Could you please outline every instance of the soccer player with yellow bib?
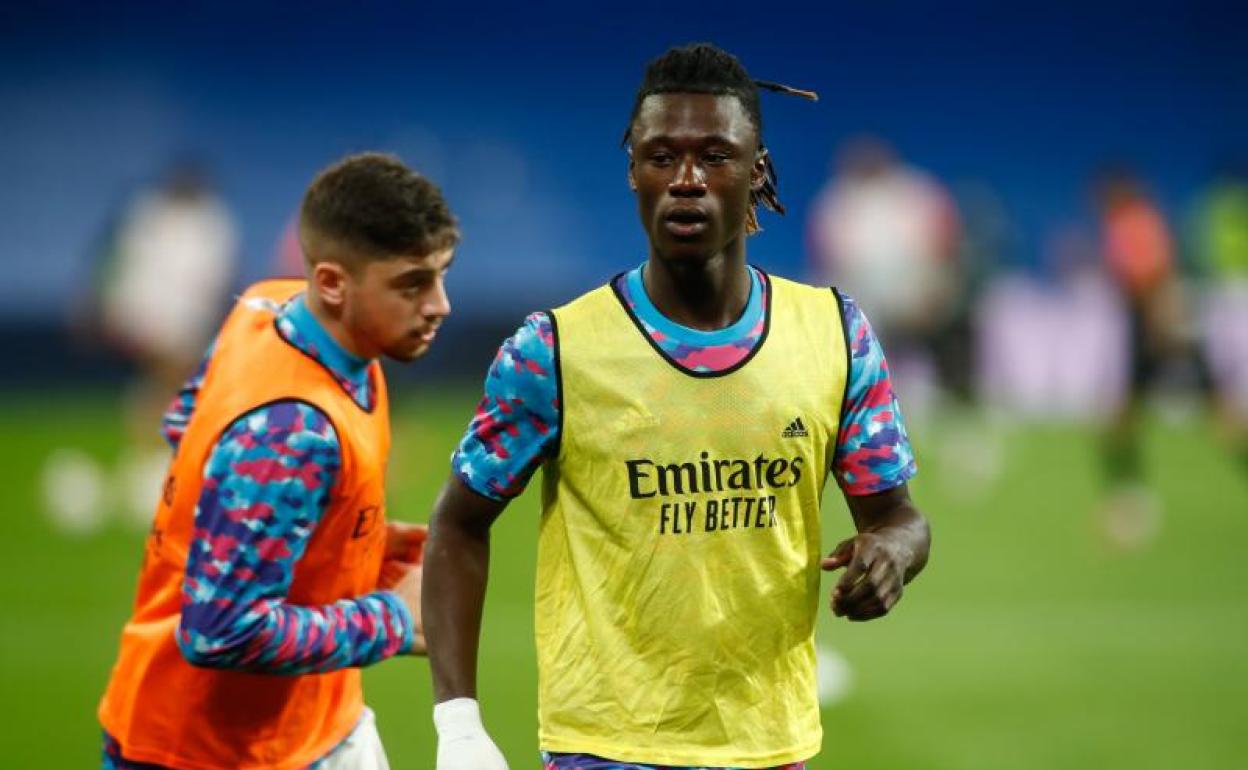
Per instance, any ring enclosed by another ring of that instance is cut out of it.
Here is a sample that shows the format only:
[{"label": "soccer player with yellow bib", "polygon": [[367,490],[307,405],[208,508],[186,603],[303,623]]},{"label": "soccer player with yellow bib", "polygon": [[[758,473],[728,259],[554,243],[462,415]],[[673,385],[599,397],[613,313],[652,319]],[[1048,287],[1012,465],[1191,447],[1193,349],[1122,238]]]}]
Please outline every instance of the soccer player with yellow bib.
[{"label": "soccer player with yellow bib", "polygon": [[[915,466],[879,346],[854,302],[834,290],[813,288],[768,275],[746,263],[745,237],[757,229],[756,204],[782,213],[762,132],[758,87],[803,94],[776,84],[753,81],[734,57],[708,44],[672,49],[649,65],[626,134],[630,181],[651,246],[647,262],[553,312],[534,314],[501,348],[487,378],[485,396],[453,459],[453,473],[435,506],[426,556],[423,610],[435,690],[439,770],[497,770],[508,766],[483,726],[476,698],[476,659],[489,553],[489,526],[539,467],[544,467],[536,594],[540,745],[546,770],[657,770],[671,768],[801,768],[822,746],[813,637],[819,602],[820,569],[848,568],[831,595],[835,614],[862,621],[886,614],[928,559],[929,529],[906,492]],[[820,499],[829,470],[842,486],[859,533],[820,559]]]}]

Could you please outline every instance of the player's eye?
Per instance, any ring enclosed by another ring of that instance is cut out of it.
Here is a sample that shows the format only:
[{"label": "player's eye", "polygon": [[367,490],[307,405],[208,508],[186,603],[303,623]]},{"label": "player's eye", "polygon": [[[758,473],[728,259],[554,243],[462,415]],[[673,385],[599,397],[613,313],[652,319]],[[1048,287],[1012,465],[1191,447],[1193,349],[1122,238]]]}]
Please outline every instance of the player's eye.
[{"label": "player's eye", "polygon": [[730,160],[730,156],[727,153],[711,151],[704,154],[703,158],[706,163],[710,165],[722,165]]},{"label": "player's eye", "polygon": [[651,163],[658,166],[665,166],[669,165],[674,161],[674,157],[671,153],[661,151],[652,153],[649,157]]}]

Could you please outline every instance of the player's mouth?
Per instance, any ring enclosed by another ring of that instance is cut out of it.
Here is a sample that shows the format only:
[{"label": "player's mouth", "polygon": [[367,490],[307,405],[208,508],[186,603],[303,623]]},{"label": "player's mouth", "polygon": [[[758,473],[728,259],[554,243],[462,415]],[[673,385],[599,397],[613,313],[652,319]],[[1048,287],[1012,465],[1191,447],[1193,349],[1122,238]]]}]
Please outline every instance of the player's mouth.
[{"label": "player's mouth", "polygon": [[668,233],[678,238],[686,238],[700,235],[709,227],[710,221],[708,214],[702,209],[697,207],[677,207],[669,210],[665,213],[663,220],[664,226]]},{"label": "player's mouth", "polygon": [[423,344],[429,344],[433,341],[437,334],[437,327],[433,327],[426,330],[413,332],[413,337],[418,340]]}]

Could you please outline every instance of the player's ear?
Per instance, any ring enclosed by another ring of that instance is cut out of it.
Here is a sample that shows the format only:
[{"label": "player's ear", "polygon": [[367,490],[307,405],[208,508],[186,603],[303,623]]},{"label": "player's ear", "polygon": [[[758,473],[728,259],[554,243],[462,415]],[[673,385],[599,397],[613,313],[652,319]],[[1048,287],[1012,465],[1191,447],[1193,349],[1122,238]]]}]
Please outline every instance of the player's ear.
[{"label": "player's ear", "polygon": [[766,175],[768,152],[766,148],[761,145],[756,153],[756,157],[751,170],[750,186],[752,191],[757,192],[763,188],[766,180]]},{"label": "player's ear", "polygon": [[637,190],[637,185],[635,177],[635,164],[631,146],[628,151],[627,181],[631,191],[636,192]]},{"label": "player's ear", "polygon": [[325,306],[339,308],[343,305],[349,278],[348,272],[344,266],[335,262],[322,261],[315,264],[312,269],[310,284],[309,288],[317,293],[321,301]]}]

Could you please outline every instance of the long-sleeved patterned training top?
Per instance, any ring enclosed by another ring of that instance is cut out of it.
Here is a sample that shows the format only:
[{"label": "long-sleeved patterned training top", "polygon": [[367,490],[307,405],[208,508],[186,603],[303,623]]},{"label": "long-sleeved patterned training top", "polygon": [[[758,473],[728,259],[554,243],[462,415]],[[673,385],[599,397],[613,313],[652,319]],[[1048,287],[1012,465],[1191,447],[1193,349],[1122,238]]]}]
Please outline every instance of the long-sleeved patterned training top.
[{"label": "long-sleeved patterned training top", "polygon": [[[341,466],[341,448],[333,425],[322,411],[306,402],[292,400],[272,402],[239,416],[221,435],[205,463],[203,489],[195,511],[195,526],[183,583],[183,607],[176,638],[183,655],[195,665],[260,673],[295,675],[366,666],[412,649],[415,625],[405,603],[391,591],[378,591],[320,606],[298,606],[286,602],[294,571],[327,506]],[[375,396],[368,374],[368,362],[346,352],[314,318],[301,295],[276,310],[278,333],[327,369],[356,403],[371,410]],[[194,374],[188,379],[162,419],[162,434],[175,450],[192,418],[199,392],[215,352],[211,345]],[[117,742],[106,734],[104,757],[109,768],[152,767],[127,763]]]},{"label": "long-sleeved patterned training top", "polygon": [[[392,592],[380,591],[322,606],[296,606],[285,603],[294,568],[326,507],[340,467],[340,447],[333,425],[322,411],[303,401],[278,401],[239,416],[220,436],[204,467],[204,486],[195,514],[195,537],[190,548],[183,590],[183,610],[177,638],[184,655],[198,665],[277,674],[303,674],[371,664],[411,648],[414,626],[405,604]],[[367,410],[374,397],[367,373],[368,362],[346,353],[314,318],[300,295],[279,310],[276,324],[283,337],[327,368],[355,401]],[[175,449],[194,411],[195,401],[213,352],[211,348],[166,413],[162,427],[166,438]]]}]

